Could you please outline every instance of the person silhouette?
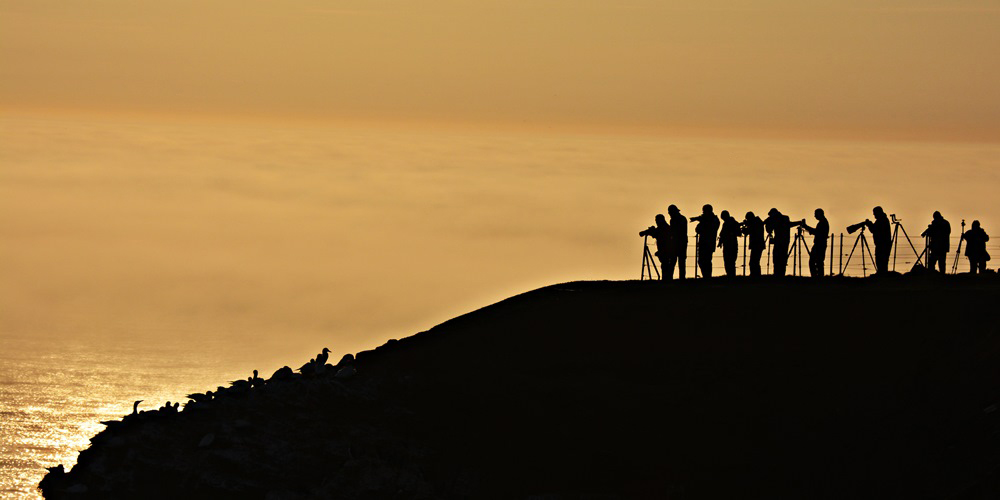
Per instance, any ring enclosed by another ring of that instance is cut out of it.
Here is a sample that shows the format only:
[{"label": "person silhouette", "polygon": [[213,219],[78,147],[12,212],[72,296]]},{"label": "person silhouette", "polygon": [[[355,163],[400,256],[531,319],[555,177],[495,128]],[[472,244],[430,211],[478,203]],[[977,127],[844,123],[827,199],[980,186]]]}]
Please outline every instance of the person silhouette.
[{"label": "person silhouette", "polygon": [[974,274],[979,273],[984,273],[986,270],[986,262],[991,259],[986,249],[986,242],[989,241],[989,237],[981,227],[979,220],[974,220],[970,230],[965,232],[963,237],[967,243],[965,254],[969,260],[970,266],[970,273]]},{"label": "person silhouette", "polygon": [[927,264],[929,269],[933,270],[936,264],[940,273],[945,274],[946,256],[950,249],[950,241],[951,227],[949,222],[945,220],[939,211],[935,211],[932,217],[932,221],[926,230],[921,233],[921,237],[925,237],[929,239],[927,250],[928,254],[927,259]]},{"label": "person silhouette", "polygon": [[668,279],[672,279],[675,266],[678,266],[678,279],[684,279],[686,274],[686,256],[688,240],[688,223],[687,218],[682,215],[676,205],[670,205],[668,209],[670,232],[670,241],[668,258],[664,272]]},{"label": "person silhouette", "polygon": [[822,277],[824,274],[824,264],[830,230],[829,223],[822,208],[817,208],[814,212],[814,216],[817,220],[816,227],[811,227],[803,222],[801,227],[814,236],[813,245],[809,258],[809,267],[811,276],[816,277]]},{"label": "person silhouette", "polygon": [[690,217],[692,222],[698,222],[695,231],[699,238],[698,243],[698,265],[702,272],[703,277],[708,278],[712,278],[712,256],[716,247],[716,241],[720,224],[719,219],[714,213],[712,205],[707,204],[703,206],[703,212],[700,216]]},{"label": "person silhouette", "polygon": [[884,211],[880,206],[873,207],[873,214],[875,218],[874,224],[871,220],[866,219],[865,224],[871,233],[875,247],[875,253],[876,273],[881,274],[888,271],[888,263],[891,252],[892,240],[892,235],[890,221]]},{"label": "person silhouette", "polygon": [[670,253],[670,228],[663,214],[657,214],[655,217],[655,225],[639,233],[642,236],[652,236],[656,243],[657,250],[655,254],[660,263],[660,267],[663,272],[661,274],[661,280],[667,280],[671,278],[666,275],[666,270],[668,262],[668,257]]},{"label": "person silhouette", "polygon": [[761,266],[760,262],[763,252],[766,247],[764,222],[751,211],[748,211],[742,224],[742,231],[744,235],[748,236],[750,253],[749,260],[750,276],[761,276]]},{"label": "person silhouette", "polygon": [[779,212],[776,208],[772,208],[768,213],[768,218],[764,220],[764,225],[767,231],[771,236],[771,242],[773,247],[772,254],[772,260],[775,276],[784,276],[787,264],[791,228],[801,225],[804,221],[798,221],[792,222],[789,217]]},{"label": "person silhouette", "polygon": [[736,262],[739,245],[739,238],[741,231],[739,222],[732,217],[728,211],[725,210],[721,212],[721,218],[723,222],[719,232],[718,247],[723,249],[723,255],[725,271],[727,276],[732,277],[736,276]]}]

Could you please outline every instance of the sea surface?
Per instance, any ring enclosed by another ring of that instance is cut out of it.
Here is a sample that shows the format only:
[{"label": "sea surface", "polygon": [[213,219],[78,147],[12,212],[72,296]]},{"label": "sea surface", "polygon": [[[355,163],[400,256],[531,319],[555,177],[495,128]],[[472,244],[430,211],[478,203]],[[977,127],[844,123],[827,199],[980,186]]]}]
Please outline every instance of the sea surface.
[{"label": "sea surface", "polygon": [[[673,202],[691,217],[707,202],[740,218],[750,209],[763,216],[771,206],[810,222],[814,207],[826,208],[839,254],[839,234],[879,205],[900,217],[915,246],[934,209],[942,211],[958,236],[961,221],[977,219],[1000,239],[995,193],[1000,185],[1000,144],[758,139],[417,124],[331,124],[92,116],[6,116],[0,125],[0,498],[33,498],[46,466],[71,465],[104,420],[121,418],[137,399],[146,410],[250,375],[255,368],[266,376],[285,364],[296,368],[327,346],[332,359],[408,335],[519,292],[557,282],[585,279],[638,279],[643,240],[637,235]],[[916,258],[903,246],[897,265],[906,270]],[[862,275],[857,254],[846,273]],[[846,254],[857,235],[845,235]],[[692,248],[687,275],[694,275]]]}]

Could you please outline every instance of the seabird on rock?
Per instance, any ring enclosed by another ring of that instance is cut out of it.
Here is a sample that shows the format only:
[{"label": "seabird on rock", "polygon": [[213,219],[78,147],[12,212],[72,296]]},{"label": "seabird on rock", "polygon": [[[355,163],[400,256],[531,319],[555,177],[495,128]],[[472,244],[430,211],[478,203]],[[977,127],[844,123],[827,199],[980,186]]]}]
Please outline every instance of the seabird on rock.
[{"label": "seabird on rock", "polygon": [[324,347],[321,353],[317,356],[316,361],[316,366],[321,366],[325,365],[328,359],[330,351],[328,348]]},{"label": "seabird on rock", "polygon": [[137,415],[138,413],[138,409],[137,411],[138,405],[144,400],[138,400],[134,402],[133,406],[133,410],[132,415]]}]

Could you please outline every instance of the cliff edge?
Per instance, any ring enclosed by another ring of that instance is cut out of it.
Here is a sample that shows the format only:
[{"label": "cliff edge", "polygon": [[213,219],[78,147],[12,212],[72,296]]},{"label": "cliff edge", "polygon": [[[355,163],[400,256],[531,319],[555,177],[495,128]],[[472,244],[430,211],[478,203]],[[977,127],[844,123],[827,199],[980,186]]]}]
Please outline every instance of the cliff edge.
[{"label": "cliff edge", "polygon": [[370,351],[297,373],[284,369],[268,379],[239,383],[176,411],[151,411],[109,423],[70,471],[51,471],[41,485],[46,498],[257,498],[270,500],[329,498],[1000,498],[1000,279],[995,276],[893,276],[874,278],[691,280],[683,282],[576,282],[550,286],[519,295]]}]

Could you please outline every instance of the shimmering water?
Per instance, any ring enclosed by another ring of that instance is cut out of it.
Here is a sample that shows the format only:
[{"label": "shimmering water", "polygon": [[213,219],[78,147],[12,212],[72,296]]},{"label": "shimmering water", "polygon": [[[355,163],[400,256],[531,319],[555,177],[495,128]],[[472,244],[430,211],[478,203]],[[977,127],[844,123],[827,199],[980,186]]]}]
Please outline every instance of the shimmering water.
[{"label": "shimmering water", "polygon": [[78,452],[89,445],[89,438],[104,429],[101,420],[118,419],[131,411],[133,401],[141,399],[140,409],[151,409],[162,405],[167,401],[186,401],[185,394],[210,390],[233,379],[249,376],[249,362],[245,355],[252,347],[210,341],[191,343],[152,342],[135,338],[109,342],[94,338],[58,340],[2,335],[0,341],[0,439],[0,498],[35,498],[38,494],[35,487],[47,468],[62,463],[68,468],[75,463]]},{"label": "shimmering water", "polygon": [[245,377],[255,368],[267,375],[284,364],[298,366],[325,346],[333,349],[332,359],[431,327],[453,316],[531,288],[567,280],[638,278],[643,230],[672,202],[690,217],[706,202],[738,214],[778,207],[793,218],[810,218],[813,208],[824,207],[835,232],[868,216],[876,203],[901,216],[914,239],[940,209],[958,234],[961,219],[977,219],[1000,241],[995,195],[1000,183],[1000,145],[984,144],[711,139],[662,136],[448,128],[160,121],[150,119],[0,117],[0,425],[0,496],[31,496],[46,467],[71,464],[103,421],[128,414],[135,399],[148,408]]}]

